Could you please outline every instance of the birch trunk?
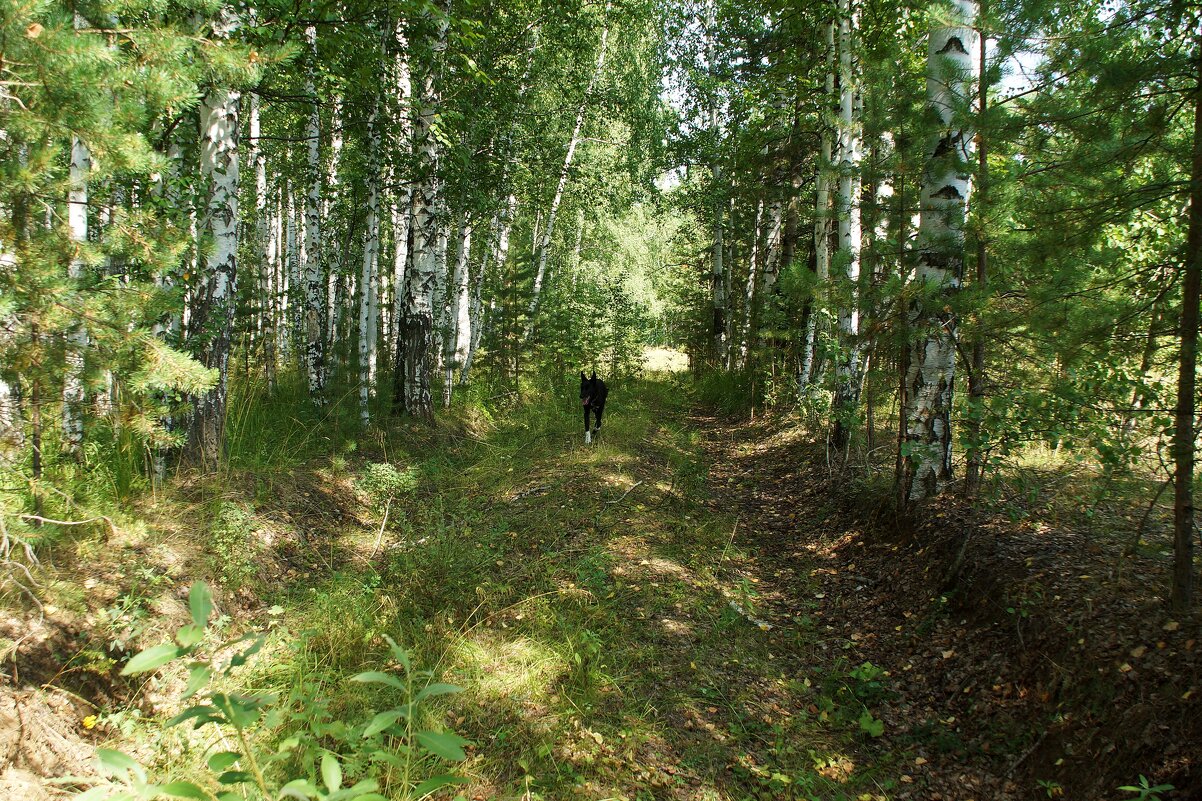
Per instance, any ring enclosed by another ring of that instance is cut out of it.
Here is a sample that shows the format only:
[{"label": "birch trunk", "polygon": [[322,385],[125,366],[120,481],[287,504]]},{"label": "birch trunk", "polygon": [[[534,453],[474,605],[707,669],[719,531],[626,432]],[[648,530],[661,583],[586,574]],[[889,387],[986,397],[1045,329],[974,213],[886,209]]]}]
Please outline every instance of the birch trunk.
[{"label": "birch trunk", "polygon": [[453,394],[455,372],[464,362],[471,333],[469,281],[469,264],[472,228],[465,214],[458,227],[458,246],[453,274],[449,288],[449,317],[450,322],[445,348],[443,407],[449,408]]},{"label": "birch trunk", "polygon": [[[391,320],[388,339],[390,356],[394,361],[398,354],[399,336],[407,289],[410,232],[412,216],[413,190],[406,170],[401,169],[401,161],[396,159],[392,168],[392,181],[395,188],[390,208],[394,245],[393,262]],[[398,106],[396,116],[396,151],[402,159],[410,153],[413,143],[412,104],[412,83],[408,57],[409,46],[403,20],[398,20],[394,32],[395,56],[393,62],[395,74],[395,95]]]},{"label": "birch trunk", "polygon": [[498,210],[494,218],[493,235],[483,257],[478,280],[473,289],[473,328],[468,350],[460,376],[460,385],[467,385],[471,366],[483,336],[488,326],[492,322],[496,307],[495,298],[490,303],[487,315],[483,307],[482,296],[483,287],[489,279],[490,267],[498,274],[503,274],[508,257],[510,245],[510,234],[517,208],[517,196],[512,192],[508,197],[503,209]]},{"label": "birch trunk", "polygon": [[855,38],[858,25],[858,8],[849,0],[839,0],[839,173],[837,207],[838,220],[837,231],[844,270],[839,300],[838,322],[840,343],[833,411],[832,444],[840,450],[848,443],[850,425],[859,407],[861,346],[859,340],[859,287],[862,236],[860,190],[862,147],[858,93],[859,80]]},{"label": "birch trunk", "polygon": [[360,285],[358,357],[359,355],[359,407],[361,424],[366,427],[370,422],[369,402],[374,392],[376,380],[376,356],[379,314],[378,278],[379,228],[379,164],[380,134],[378,126],[379,99],[374,102],[368,118],[368,131],[367,174],[368,188],[367,215]]},{"label": "birch trunk", "polygon": [[[237,255],[239,168],[238,138],[240,93],[223,87],[211,87],[202,99],[200,112],[201,154],[201,175],[208,185],[207,220],[213,243],[205,258],[206,293],[193,316],[201,362],[218,372],[218,382],[209,392],[195,400],[195,412],[189,437],[189,451],[205,464],[216,464],[222,456],[228,385],[228,369],[235,302]],[[213,29],[217,38],[225,38],[237,28],[237,19],[231,9],[222,9],[220,21]]]},{"label": "birch trunk", "polygon": [[751,247],[748,263],[748,272],[745,290],[743,316],[740,342],[739,365],[740,369],[746,369],[748,365],[752,332],[753,311],[755,303],[757,287],[757,268],[760,257],[760,250],[761,228],[763,220],[763,202],[761,198],[757,203],[754,227]]},{"label": "birch trunk", "polygon": [[[799,381],[800,388],[804,393],[814,383],[818,322],[829,279],[830,257],[830,182],[833,158],[832,136],[829,127],[824,125],[822,134],[816,178],[814,239],[815,267],[815,286],[808,314]],[[829,68],[826,76],[825,85],[826,97],[831,98],[834,93],[834,74],[832,62],[834,58],[834,22],[826,25],[826,42]]]},{"label": "birch trunk", "polygon": [[[83,439],[83,413],[86,397],[84,382],[85,352],[88,346],[88,333],[82,317],[72,322],[67,332],[64,375],[62,419],[64,451],[73,458],[80,458]],[[68,221],[71,238],[75,245],[75,251],[68,265],[68,278],[77,289],[83,278],[86,267],[82,251],[87,242],[88,232],[88,179],[91,167],[91,158],[88,146],[78,136],[73,136],[69,169]],[[77,17],[76,27],[80,27],[80,21]]]},{"label": "birch trunk", "polygon": [[316,87],[316,72],[318,56],[316,26],[309,25],[304,32],[309,51],[309,59],[306,71],[305,92],[310,99],[309,114],[306,130],[307,148],[308,188],[304,210],[305,224],[305,265],[304,272],[305,292],[304,325],[306,345],[305,360],[309,392],[319,405],[324,404],[326,327],[328,318],[326,282],[322,262],[323,250],[321,224],[323,208],[322,201],[322,174],[320,158],[321,127],[320,122],[320,105]]},{"label": "birch trunk", "polygon": [[[325,237],[324,257],[326,277],[326,308],[325,381],[327,385],[331,382],[331,374],[336,359],[341,352],[335,349],[343,319],[344,304],[340,302],[340,292],[345,292],[346,274],[343,255],[335,240]],[[342,101],[336,95],[332,101],[329,162],[327,167],[325,190],[322,200],[323,216],[327,222],[332,219],[339,193],[338,177],[343,147]]]},{"label": "birch trunk", "polygon": [[436,66],[446,48],[448,0],[444,0],[436,6],[440,16],[434,22],[429,39],[431,58],[422,80],[418,114],[415,121],[416,154],[416,185],[414,201],[414,239],[413,270],[406,289],[405,312],[398,342],[403,355],[404,371],[397,376],[401,383],[404,410],[413,416],[429,420],[433,415],[430,374],[434,334],[434,295],[438,269],[437,244],[440,226],[436,215],[440,202],[437,170],[440,153],[439,142],[433,134],[433,126],[440,107],[440,94],[436,79]]},{"label": "birch trunk", "polygon": [[274,227],[268,208],[268,187],[266,171],[266,156],[260,144],[261,133],[260,100],[256,92],[249,95],[248,156],[255,169],[255,246],[259,260],[258,302],[259,314],[259,337],[263,350],[264,370],[269,392],[274,392],[276,383],[275,366],[275,340],[274,319],[275,305],[273,279],[274,275],[275,243],[273,239]]},{"label": "birch trunk", "polygon": [[301,258],[294,193],[291,181],[286,181],[284,190],[286,195],[286,254],[285,261],[286,271],[284,301],[285,307],[286,347],[290,354],[296,334],[295,297],[300,281],[300,272]]},{"label": "birch trunk", "polygon": [[[983,211],[987,206],[989,186],[987,142],[984,133],[984,119],[987,109],[988,88],[986,63],[988,44],[983,25],[987,15],[986,0],[979,0],[980,40],[978,55],[977,113],[980,120],[977,133],[976,215],[976,287],[979,297],[986,298],[988,290],[988,238]],[[985,334],[981,327],[981,312],[977,309],[978,330],[973,340],[969,367],[968,386],[967,445],[964,491],[968,498],[978,493],[984,470],[985,444],[983,440],[983,419],[987,385],[985,372],[986,352]],[[1141,366],[1145,371],[1149,356],[1146,352]]]},{"label": "birch trunk", "polygon": [[[722,364],[725,350],[726,314],[727,305],[724,261],[725,249],[723,238],[723,226],[726,204],[719,199],[714,205],[711,276],[712,326],[711,333],[713,345],[715,364]],[[713,170],[714,191],[717,192],[722,180],[721,164],[715,164]]]},{"label": "birch trunk", "polygon": [[953,0],[954,13],[945,25],[930,32],[928,44],[927,104],[940,123],[940,131],[930,144],[920,199],[917,280],[935,289],[935,293],[918,291],[909,309],[907,327],[912,333],[905,378],[907,388],[903,413],[906,425],[903,494],[913,504],[941,493],[952,479],[952,437],[951,416],[956,348],[956,321],[949,302],[961,285],[964,259],[964,224],[971,182],[972,131],[961,110],[970,106],[969,94],[975,81],[977,36],[973,27],[976,8],[974,0]]},{"label": "birch trunk", "polygon": [[573,129],[544,227],[538,240],[537,256],[532,298],[528,308],[524,339],[529,340],[533,333],[542,290],[545,279],[556,219],[580,137],[592,94],[603,72],[607,54],[610,29],[607,6],[595,67],[578,107]]}]

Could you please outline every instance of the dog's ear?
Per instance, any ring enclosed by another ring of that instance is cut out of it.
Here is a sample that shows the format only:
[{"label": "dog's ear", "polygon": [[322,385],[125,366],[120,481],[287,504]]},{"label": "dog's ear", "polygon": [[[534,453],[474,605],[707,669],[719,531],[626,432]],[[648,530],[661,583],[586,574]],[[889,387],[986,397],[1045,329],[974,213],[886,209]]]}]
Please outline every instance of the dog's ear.
[{"label": "dog's ear", "polygon": [[592,373],[591,380],[595,381],[597,380],[597,376],[595,370]]},{"label": "dog's ear", "polygon": [[580,376],[582,382],[584,382],[587,380],[584,371],[581,371]]}]

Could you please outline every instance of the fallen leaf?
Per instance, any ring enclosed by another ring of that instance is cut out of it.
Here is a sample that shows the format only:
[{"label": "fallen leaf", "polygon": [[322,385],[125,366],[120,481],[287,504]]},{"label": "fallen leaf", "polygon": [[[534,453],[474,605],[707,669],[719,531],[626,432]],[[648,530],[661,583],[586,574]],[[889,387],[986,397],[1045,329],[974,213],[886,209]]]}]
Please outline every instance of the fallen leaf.
[{"label": "fallen leaf", "polygon": [[1146,646],[1140,645],[1129,652],[1131,657],[1138,659],[1143,657],[1147,651]]},{"label": "fallen leaf", "polygon": [[1179,630],[1180,626],[1179,622],[1175,621],[1167,621],[1162,627],[1163,631],[1172,632]]}]

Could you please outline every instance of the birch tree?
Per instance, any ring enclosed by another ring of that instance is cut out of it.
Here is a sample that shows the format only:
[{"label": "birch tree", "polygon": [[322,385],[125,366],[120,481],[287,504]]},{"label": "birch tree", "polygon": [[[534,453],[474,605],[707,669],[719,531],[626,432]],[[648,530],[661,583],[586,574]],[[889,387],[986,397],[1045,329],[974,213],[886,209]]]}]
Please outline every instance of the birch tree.
[{"label": "birch tree", "polygon": [[398,346],[403,356],[403,371],[400,376],[404,411],[423,419],[431,419],[433,415],[430,373],[432,368],[431,359],[434,354],[435,292],[438,279],[438,244],[440,226],[437,212],[441,205],[439,177],[437,172],[441,146],[433,130],[441,100],[436,71],[447,44],[449,0],[443,0],[435,5],[427,39],[430,57],[422,78],[415,125],[415,179],[413,236],[414,240],[413,269],[406,287],[406,307],[398,333]]},{"label": "birch tree", "polygon": [[328,289],[322,263],[323,250],[322,231],[322,174],[320,154],[321,133],[320,102],[316,85],[316,73],[318,58],[316,25],[308,25],[305,31],[309,60],[306,71],[305,92],[310,99],[308,120],[306,127],[308,188],[304,208],[305,230],[304,282],[305,286],[304,307],[305,361],[310,395],[320,404],[324,402],[323,394],[325,385],[325,348],[327,313],[326,293]]},{"label": "birch tree", "polygon": [[[237,276],[237,236],[239,224],[239,124],[240,92],[227,86],[212,86],[206,92],[200,105],[201,175],[208,185],[206,222],[214,244],[205,256],[204,269],[205,290],[193,316],[193,344],[203,365],[217,371],[217,380],[213,388],[195,400],[194,414],[188,440],[188,451],[205,464],[216,464],[222,456],[235,299],[235,283]],[[223,8],[212,29],[215,38],[228,39],[238,27],[238,18],[231,8]]]},{"label": "birch tree", "polygon": [[[75,458],[80,458],[83,439],[83,414],[86,398],[84,383],[85,354],[88,344],[87,329],[82,318],[73,322],[66,335],[66,345],[62,417],[64,452]],[[69,169],[68,226],[75,249],[68,265],[68,277],[77,287],[83,279],[86,267],[84,255],[88,237],[88,216],[89,174],[91,170],[91,155],[88,147],[79,136],[73,135],[71,141],[71,153]],[[76,17],[76,28],[81,27],[81,20]]]},{"label": "birch tree", "polygon": [[[833,137],[831,126],[821,119],[822,130],[815,182],[814,244],[815,260],[815,286],[806,323],[799,379],[799,387],[804,393],[814,382],[814,378],[818,328],[818,322],[830,274],[830,218],[831,204],[830,189],[833,161]],[[828,67],[824,81],[825,99],[834,97],[835,74],[834,70],[835,50],[834,21],[825,26],[825,43]]]},{"label": "birch tree", "polygon": [[359,368],[359,385],[358,389],[360,420],[365,427],[370,422],[369,401],[373,394],[376,382],[378,326],[379,318],[378,267],[380,240],[379,207],[380,132],[378,122],[379,101],[377,97],[369,113],[367,125],[367,212],[359,290],[359,335],[358,346]]},{"label": "birch tree", "polygon": [[956,321],[949,302],[960,286],[964,260],[964,224],[971,183],[972,130],[965,114],[975,80],[977,36],[974,25],[976,7],[973,0],[954,0],[947,20],[928,34],[927,105],[939,128],[928,146],[924,183],[921,189],[916,279],[919,286],[908,312],[908,329],[913,332],[906,366],[903,414],[905,426],[903,491],[910,502],[922,501],[941,493],[952,478],[952,434],[951,417],[956,349]]},{"label": "birch tree", "polygon": [[842,291],[838,293],[839,359],[837,366],[832,441],[837,449],[847,444],[849,425],[857,410],[860,390],[859,291],[861,244],[860,166],[862,158],[862,146],[857,47],[858,9],[853,0],[839,0],[839,33],[838,37],[839,89],[837,233],[843,270]]}]

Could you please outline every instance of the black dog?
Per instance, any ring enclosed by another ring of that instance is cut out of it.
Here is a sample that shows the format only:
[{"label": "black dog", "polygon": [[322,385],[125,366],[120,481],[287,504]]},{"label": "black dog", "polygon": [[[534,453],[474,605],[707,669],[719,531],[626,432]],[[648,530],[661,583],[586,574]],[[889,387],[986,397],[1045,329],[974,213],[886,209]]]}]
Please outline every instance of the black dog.
[{"label": "black dog", "polygon": [[[591,443],[593,433],[599,433],[601,427],[604,408],[608,392],[605,382],[597,378],[595,370],[590,379],[586,379],[585,373],[581,371],[581,379],[580,396],[583,405],[585,438],[586,444]],[[591,431],[589,423],[590,409],[595,419],[595,425]]]}]

